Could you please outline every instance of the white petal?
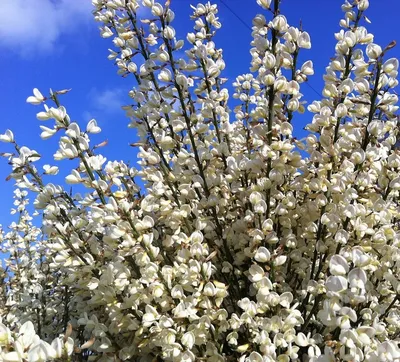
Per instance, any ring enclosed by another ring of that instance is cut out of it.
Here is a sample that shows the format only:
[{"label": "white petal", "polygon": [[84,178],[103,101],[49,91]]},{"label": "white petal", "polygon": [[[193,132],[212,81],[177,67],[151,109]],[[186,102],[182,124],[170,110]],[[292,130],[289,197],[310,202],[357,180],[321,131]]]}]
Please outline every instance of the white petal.
[{"label": "white petal", "polygon": [[44,99],[44,98],[40,91],[36,88],[34,88],[33,91],[34,96],[39,100],[43,101]]}]

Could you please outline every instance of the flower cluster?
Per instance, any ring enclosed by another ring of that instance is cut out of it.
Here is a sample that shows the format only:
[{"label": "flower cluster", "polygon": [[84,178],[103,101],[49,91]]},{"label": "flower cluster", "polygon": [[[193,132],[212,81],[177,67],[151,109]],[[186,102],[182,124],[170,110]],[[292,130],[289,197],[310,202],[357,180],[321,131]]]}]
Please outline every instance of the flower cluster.
[{"label": "flower cluster", "polygon": [[23,360],[27,360],[33,362],[37,362],[49,360],[60,359],[67,360],[73,351],[73,340],[66,334],[54,339],[51,344],[48,343],[40,339],[38,335],[36,335],[33,323],[28,321],[21,326],[17,332],[13,331],[13,332],[3,324],[0,323],[0,360],[8,362],[17,362]]},{"label": "flower cluster", "polygon": [[[8,328],[0,324],[1,360],[13,362],[64,359],[100,361],[130,360],[278,362],[400,361],[400,231],[399,226],[400,154],[398,148],[397,87],[398,60],[386,57],[395,42],[381,49],[364,25],[368,0],[345,1],[334,56],[325,71],[322,98],[306,106],[300,88],[314,72],[311,60],[300,64],[298,55],[311,47],[310,35],[303,30],[290,25],[280,10],[280,0],[257,0],[261,12],[252,23],[251,62],[249,73],[237,76],[232,92],[224,75],[225,61],[214,39],[220,27],[217,6],[209,3],[192,6],[193,30],[180,40],[174,28],[175,15],[168,0],[164,5],[153,0],[93,0],[95,20],[99,23],[102,38],[113,38],[109,58],[115,62],[119,75],[135,79],[136,86],[129,91],[132,104],[123,107],[138,136],[138,169],[122,161],[109,161],[97,151],[108,142],[90,143],[102,131],[94,119],[84,126],[73,121],[59,101],[68,89],[44,95],[36,88],[27,102],[45,107],[36,117],[49,125],[40,127],[42,140],[59,136],[59,147],[54,154],[54,161],[72,160],[74,167],[64,179],[76,193],[46,179],[58,174],[59,167],[47,164],[39,171],[39,153],[18,144],[9,129],[0,138],[15,149],[2,155],[9,159],[16,186],[14,213],[20,218],[2,233],[2,248],[9,255],[1,272],[2,283],[0,313]],[[307,109],[312,115],[304,140],[294,138],[293,120]],[[27,196],[32,193],[35,198],[31,214]],[[41,229],[35,227],[32,218],[41,219]]]}]

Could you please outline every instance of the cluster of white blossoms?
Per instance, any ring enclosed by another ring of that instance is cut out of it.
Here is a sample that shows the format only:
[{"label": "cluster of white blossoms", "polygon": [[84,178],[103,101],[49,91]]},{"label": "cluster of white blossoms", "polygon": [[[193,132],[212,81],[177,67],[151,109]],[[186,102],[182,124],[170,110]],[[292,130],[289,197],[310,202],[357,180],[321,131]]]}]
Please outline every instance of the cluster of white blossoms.
[{"label": "cluster of white blossoms", "polygon": [[[37,166],[41,156],[35,151],[19,145],[9,129],[0,138],[15,148],[4,155],[13,167],[10,177],[16,182],[15,210],[18,220],[2,233],[2,247],[7,256],[0,276],[3,282],[0,301],[0,361],[8,362],[58,360],[111,362],[120,361],[222,361],[259,362],[400,361],[400,158],[396,95],[398,60],[387,57],[395,42],[381,49],[365,26],[368,0],[345,1],[334,55],[325,71],[322,98],[307,105],[312,121],[306,126],[307,136],[300,141],[293,136],[293,120],[307,109],[300,88],[314,72],[312,61],[301,62],[303,50],[311,48],[310,34],[289,24],[280,11],[280,0],[257,0],[261,13],[252,22],[251,72],[236,77],[232,93],[224,74],[223,52],[213,40],[220,27],[217,5],[201,4],[192,7],[193,31],[180,40],[173,26],[175,15],[168,0],[164,5],[153,0],[92,0],[103,38],[112,38],[114,46],[108,57],[118,66],[118,74],[136,83],[129,93],[132,103],[124,108],[140,140],[132,145],[138,148],[139,165],[137,169],[122,161],[108,161],[97,151],[108,143],[90,144],[101,130],[94,119],[84,126],[72,121],[59,99],[67,90],[43,94],[36,88],[27,102],[45,107],[36,117],[48,125],[40,127],[43,140],[59,136],[59,146],[54,155],[54,161],[71,160],[75,164],[65,180],[73,189],[46,181],[60,171],[56,165]],[[30,194],[35,198],[32,206],[27,202]]]},{"label": "cluster of white blossoms", "polygon": [[69,357],[72,354],[74,345],[72,339],[66,335],[62,335],[59,337],[54,339],[51,344],[44,341],[35,333],[35,328],[32,322],[28,321],[21,326],[17,332],[15,331],[11,332],[5,325],[0,323],[0,361],[11,362],[27,360],[31,362],[38,362],[57,359],[67,361]]}]

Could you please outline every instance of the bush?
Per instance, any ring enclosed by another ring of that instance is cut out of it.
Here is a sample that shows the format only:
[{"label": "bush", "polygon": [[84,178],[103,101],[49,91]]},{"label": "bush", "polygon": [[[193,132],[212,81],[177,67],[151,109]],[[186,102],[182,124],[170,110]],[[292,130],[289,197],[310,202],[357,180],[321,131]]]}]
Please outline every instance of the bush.
[{"label": "bush", "polygon": [[[345,1],[334,56],[326,69],[323,99],[312,102],[307,109],[314,114],[305,139],[294,138],[292,120],[305,110],[300,87],[314,71],[311,60],[298,65],[298,53],[312,46],[307,32],[290,26],[279,10],[280,0],[257,0],[263,14],[253,18],[251,72],[236,77],[232,102],[226,83],[222,53],[213,40],[220,26],[216,5],[200,4],[193,8],[194,29],[185,42],[176,38],[170,1],[163,5],[152,0],[93,0],[95,18],[101,25],[101,36],[113,39],[115,48],[108,57],[118,65],[118,75],[135,78],[138,86],[129,92],[133,104],[124,108],[138,135],[139,170],[122,161],[108,162],[98,151],[106,142],[91,147],[89,136],[101,131],[94,119],[83,129],[71,119],[59,100],[67,89],[44,96],[36,88],[27,102],[45,107],[36,118],[49,121],[50,126],[41,126],[43,140],[61,135],[54,159],[77,161],[65,180],[81,193],[67,192],[65,187],[46,182],[59,168],[47,164],[42,173],[34,164],[41,156],[27,147],[18,145],[9,129],[0,138],[16,149],[7,155],[16,185],[14,214],[19,218],[2,237],[3,250],[10,254],[0,275],[3,281],[0,332],[1,360],[10,362],[26,360],[157,361],[400,361],[400,321],[399,300],[400,236],[399,225],[400,153],[396,146],[398,134],[396,80],[399,62],[386,57],[395,42],[382,49],[363,25],[369,0]],[[28,195],[35,194],[33,215],[28,204]],[[40,218],[41,228],[36,227],[33,217]]]}]

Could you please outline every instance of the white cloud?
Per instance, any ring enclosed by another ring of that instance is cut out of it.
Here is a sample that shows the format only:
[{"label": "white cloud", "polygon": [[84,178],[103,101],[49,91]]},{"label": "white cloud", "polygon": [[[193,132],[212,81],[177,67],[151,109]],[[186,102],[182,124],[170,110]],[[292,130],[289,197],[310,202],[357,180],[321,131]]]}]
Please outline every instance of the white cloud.
[{"label": "white cloud", "polygon": [[117,88],[107,89],[100,91],[96,88],[94,88],[89,92],[89,96],[91,100],[92,105],[95,110],[107,113],[114,113],[120,111],[122,106],[126,105],[127,99],[127,93],[121,88]]},{"label": "white cloud", "polygon": [[69,33],[76,32],[76,28],[89,21],[93,21],[91,12],[93,8],[90,0],[0,0],[0,46],[5,47],[24,55],[34,52],[49,52],[56,48],[59,37],[64,34]]},{"label": "white cloud", "polygon": [[111,120],[115,121],[116,118],[124,117],[125,112],[121,107],[129,103],[128,91],[124,88],[118,87],[109,88],[100,90],[94,86],[87,94],[89,108],[83,111],[81,115],[84,122],[87,122],[92,119],[96,119],[100,126],[103,127]]}]

